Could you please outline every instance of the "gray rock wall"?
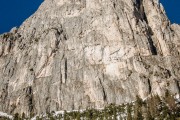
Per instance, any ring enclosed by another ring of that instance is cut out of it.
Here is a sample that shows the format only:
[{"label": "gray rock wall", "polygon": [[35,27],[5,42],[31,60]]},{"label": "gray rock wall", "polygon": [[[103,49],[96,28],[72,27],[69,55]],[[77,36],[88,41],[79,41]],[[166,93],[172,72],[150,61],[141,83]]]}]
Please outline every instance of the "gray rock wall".
[{"label": "gray rock wall", "polygon": [[26,20],[19,28],[15,28],[10,32],[0,36],[0,111],[11,113],[25,113],[29,115],[32,113],[43,113],[52,111],[63,110],[84,109],[89,107],[100,108],[108,104],[113,103],[119,104],[134,101],[137,94],[144,99],[152,94],[158,94],[162,96],[168,89],[173,95],[178,95],[180,91],[180,29],[179,25],[170,23],[161,4],[156,0],[45,0],[36,13]]}]

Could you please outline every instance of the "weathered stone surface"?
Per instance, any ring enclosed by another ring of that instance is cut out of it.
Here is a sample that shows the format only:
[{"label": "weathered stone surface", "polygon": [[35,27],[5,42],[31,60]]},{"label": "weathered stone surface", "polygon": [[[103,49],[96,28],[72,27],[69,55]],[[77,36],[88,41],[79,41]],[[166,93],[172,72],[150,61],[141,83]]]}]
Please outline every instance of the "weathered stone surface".
[{"label": "weathered stone surface", "polygon": [[29,114],[32,113],[44,113],[50,111],[80,109],[91,107],[99,108],[111,103],[119,104],[133,101],[137,95],[145,98],[152,94],[158,94],[163,96],[167,89],[173,94],[179,94],[180,90],[180,26],[175,24],[170,23],[161,4],[156,0],[45,0],[36,13],[29,18],[18,28],[13,28],[10,32],[0,36],[0,111],[11,113],[16,113],[16,112]]}]

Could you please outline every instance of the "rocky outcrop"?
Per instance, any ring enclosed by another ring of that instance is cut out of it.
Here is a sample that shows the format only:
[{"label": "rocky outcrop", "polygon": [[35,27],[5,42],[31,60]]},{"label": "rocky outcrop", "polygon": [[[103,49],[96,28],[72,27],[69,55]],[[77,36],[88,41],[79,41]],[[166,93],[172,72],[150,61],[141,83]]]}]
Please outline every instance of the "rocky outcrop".
[{"label": "rocky outcrop", "polygon": [[163,96],[166,90],[177,96],[180,91],[180,29],[179,25],[170,23],[161,4],[156,0],[45,0],[36,13],[29,18],[18,28],[14,28],[8,33],[1,35],[0,40],[0,111],[11,113],[25,113],[29,115],[32,113],[43,113],[51,111],[63,110],[82,109],[89,107],[99,108],[111,103],[119,104],[135,100],[137,94],[144,99],[152,94],[158,94]]}]

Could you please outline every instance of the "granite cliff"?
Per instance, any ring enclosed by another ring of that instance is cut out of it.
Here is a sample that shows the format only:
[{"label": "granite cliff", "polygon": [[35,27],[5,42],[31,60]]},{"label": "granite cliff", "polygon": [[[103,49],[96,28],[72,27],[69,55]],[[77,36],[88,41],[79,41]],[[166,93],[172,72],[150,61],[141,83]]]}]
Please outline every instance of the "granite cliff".
[{"label": "granite cliff", "polygon": [[180,92],[180,26],[176,24],[171,24],[166,15],[163,6],[156,0],[45,0],[39,8],[36,13],[29,18],[18,28],[14,28],[8,33],[0,35],[0,111],[11,113],[25,113],[29,116],[31,112],[37,114],[53,111],[64,110],[83,109],[89,107],[100,108],[111,103],[119,104],[134,101],[137,95],[144,99],[152,94],[156,94],[163,96],[167,90],[172,94],[178,96]]}]

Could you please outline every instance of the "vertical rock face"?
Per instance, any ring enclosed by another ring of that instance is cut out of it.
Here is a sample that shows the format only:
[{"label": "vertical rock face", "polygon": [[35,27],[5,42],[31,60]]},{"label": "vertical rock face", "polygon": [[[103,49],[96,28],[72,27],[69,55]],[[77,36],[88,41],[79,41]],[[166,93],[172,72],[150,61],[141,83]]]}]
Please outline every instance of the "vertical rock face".
[{"label": "vertical rock face", "polygon": [[179,94],[180,86],[180,29],[179,25],[170,23],[161,4],[156,0],[45,0],[36,13],[29,18],[18,28],[14,28],[8,33],[1,35],[0,40],[0,111],[12,113],[44,113],[49,111],[81,109],[89,107],[99,108],[111,103],[119,104],[135,100],[136,95],[145,98],[152,94],[164,95],[165,91],[170,91],[173,95]]}]

